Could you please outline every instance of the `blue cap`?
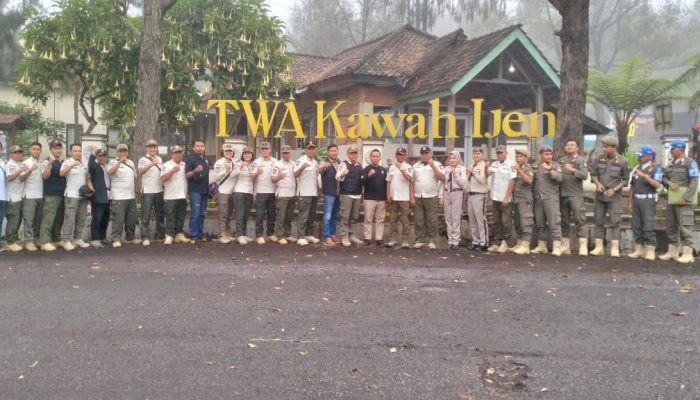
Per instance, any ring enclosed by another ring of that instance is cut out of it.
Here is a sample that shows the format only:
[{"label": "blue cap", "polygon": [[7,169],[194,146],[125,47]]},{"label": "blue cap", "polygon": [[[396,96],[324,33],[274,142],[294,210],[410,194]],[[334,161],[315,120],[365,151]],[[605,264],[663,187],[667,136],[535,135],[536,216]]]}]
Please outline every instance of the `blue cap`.
[{"label": "blue cap", "polygon": [[652,147],[648,145],[645,145],[640,148],[636,154],[638,157],[642,157],[648,155],[653,155],[654,153],[654,151]]},{"label": "blue cap", "polygon": [[671,143],[671,149],[681,148],[684,149],[686,148],[686,144],[685,141],[681,140],[673,140]]}]

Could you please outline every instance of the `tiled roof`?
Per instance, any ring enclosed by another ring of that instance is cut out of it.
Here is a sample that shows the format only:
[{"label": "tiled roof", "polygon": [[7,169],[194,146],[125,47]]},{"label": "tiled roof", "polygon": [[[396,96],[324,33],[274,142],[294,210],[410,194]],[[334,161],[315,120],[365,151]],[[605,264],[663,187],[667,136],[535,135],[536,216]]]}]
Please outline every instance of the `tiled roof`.
[{"label": "tiled roof", "polygon": [[21,114],[0,114],[0,126],[9,126],[21,118]]},{"label": "tiled roof", "polygon": [[332,58],[303,54],[293,54],[292,75],[292,79],[301,86],[305,86],[309,84],[323,79],[325,71],[337,61]]}]

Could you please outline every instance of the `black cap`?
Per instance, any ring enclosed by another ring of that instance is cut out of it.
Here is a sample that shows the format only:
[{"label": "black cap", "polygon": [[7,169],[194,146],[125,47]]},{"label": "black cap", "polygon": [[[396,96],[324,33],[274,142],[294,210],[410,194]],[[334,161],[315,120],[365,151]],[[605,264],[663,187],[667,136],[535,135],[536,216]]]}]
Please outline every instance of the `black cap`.
[{"label": "black cap", "polygon": [[107,155],[107,153],[104,149],[100,148],[102,149],[98,149],[95,154],[97,156]]},{"label": "black cap", "polygon": [[432,151],[429,146],[422,146],[420,149],[420,153],[431,153]]},{"label": "black cap", "polygon": [[396,149],[396,154],[402,155],[406,155],[407,153],[407,152],[406,148],[402,147],[400,147]]},{"label": "black cap", "polygon": [[49,144],[49,148],[53,148],[59,146],[63,146],[62,142],[61,141],[57,139],[53,139],[47,144]]}]

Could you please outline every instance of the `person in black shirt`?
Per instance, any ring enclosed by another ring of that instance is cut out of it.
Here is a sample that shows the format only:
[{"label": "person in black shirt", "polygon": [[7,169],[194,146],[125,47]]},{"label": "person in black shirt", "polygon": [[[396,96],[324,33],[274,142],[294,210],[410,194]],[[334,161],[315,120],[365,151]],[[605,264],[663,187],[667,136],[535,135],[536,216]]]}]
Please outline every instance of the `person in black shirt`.
[{"label": "person in black shirt", "polygon": [[193,153],[189,155],[186,161],[186,176],[188,180],[188,191],[190,199],[190,208],[191,210],[189,228],[192,241],[196,242],[203,239],[204,232],[203,231],[208,202],[208,191],[210,166],[208,161],[205,157],[205,144],[203,140],[197,138],[193,145]]},{"label": "person in black shirt", "polygon": [[370,153],[370,160],[371,164],[364,168],[362,175],[362,183],[364,187],[364,238],[365,245],[371,245],[373,228],[377,246],[384,246],[383,234],[386,205],[387,170],[379,164],[381,159],[381,152],[377,149],[373,149]]},{"label": "person in black shirt", "polygon": [[42,165],[42,177],[44,180],[43,192],[44,190],[44,199],[42,211],[42,218],[40,230],[40,240],[42,244],[41,249],[44,251],[54,251],[58,247],[62,246],[61,234],[64,216],[64,195],[66,187],[66,181],[65,177],[60,176],[60,170],[62,163],[61,156],[63,152],[63,144],[57,140],[52,140],[49,144],[51,155]]},{"label": "person in black shirt", "polygon": [[102,241],[106,241],[106,231],[109,223],[110,209],[108,180],[110,175],[106,174],[107,152],[103,149],[97,149],[94,154],[91,154],[88,163],[88,177],[87,186],[94,191],[94,195],[90,198],[92,219],[91,224],[91,246],[98,248],[104,247]]}]

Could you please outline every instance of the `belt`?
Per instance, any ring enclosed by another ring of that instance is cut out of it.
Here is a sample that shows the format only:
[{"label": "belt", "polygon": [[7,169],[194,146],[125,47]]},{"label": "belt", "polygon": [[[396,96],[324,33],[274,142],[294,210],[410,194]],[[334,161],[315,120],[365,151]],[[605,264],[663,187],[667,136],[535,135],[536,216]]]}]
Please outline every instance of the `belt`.
[{"label": "belt", "polygon": [[656,195],[655,193],[645,194],[636,194],[635,192],[634,196],[635,198],[640,199],[652,199],[656,197]]},{"label": "belt", "polygon": [[487,195],[487,192],[470,192],[467,194],[472,195]]},{"label": "belt", "polygon": [[449,191],[452,192],[463,191],[463,189],[462,188],[458,188],[454,189],[454,188]]}]

